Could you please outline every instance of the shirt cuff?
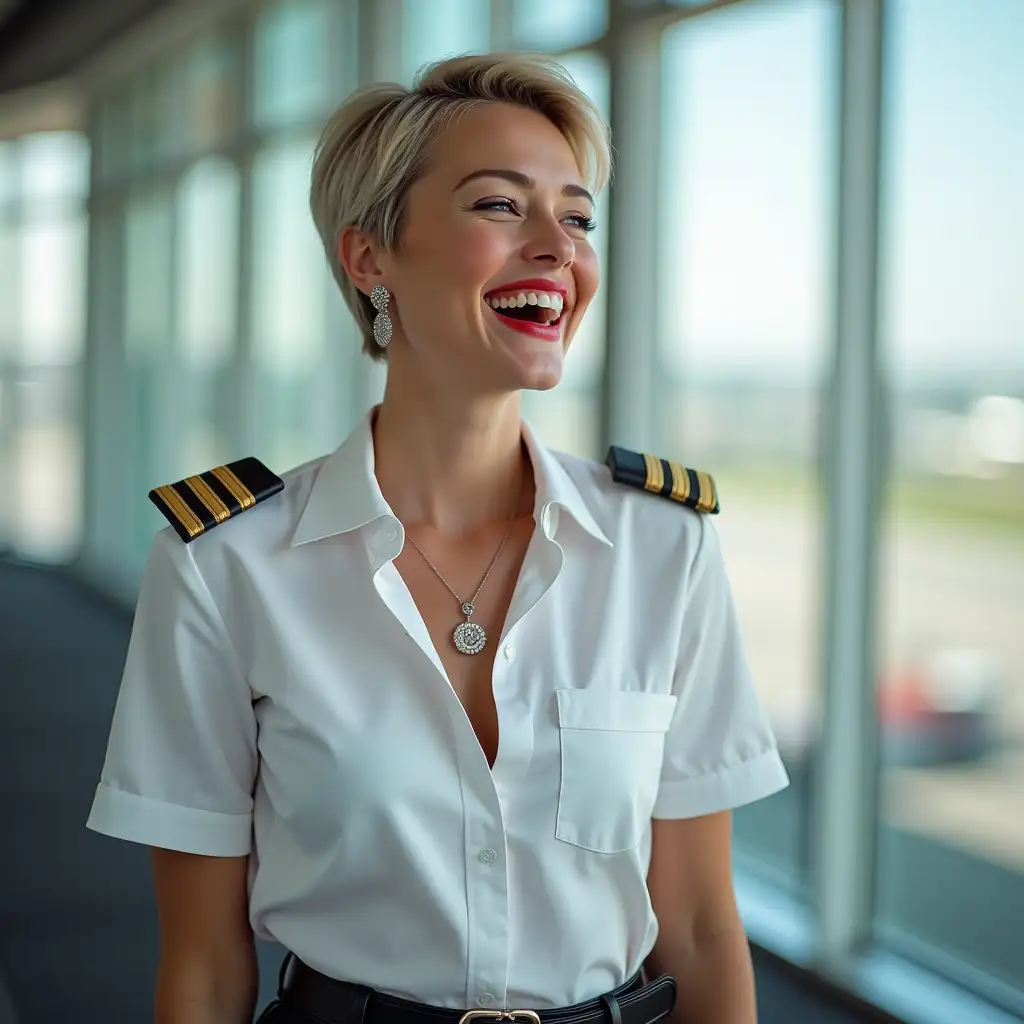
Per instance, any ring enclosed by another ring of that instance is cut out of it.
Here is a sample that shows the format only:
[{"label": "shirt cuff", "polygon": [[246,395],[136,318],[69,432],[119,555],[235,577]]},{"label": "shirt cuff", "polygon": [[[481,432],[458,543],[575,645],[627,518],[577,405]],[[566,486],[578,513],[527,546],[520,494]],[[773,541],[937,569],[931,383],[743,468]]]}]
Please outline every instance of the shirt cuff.
[{"label": "shirt cuff", "polygon": [[690,818],[732,809],[767,797],[785,788],[790,782],[777,749],[772,749],[753,759],[708,775],[675,781],[661,782],[652,817],[666,819]]},{"label": "shirt cuff", "polygon": [[116,789],[101,783],[98,787],[87,824],[88,829],[116,838],[160,848],[201,855],[231,857],[248,855],[252,845],[252,814],[226,814],[172,804]]}]

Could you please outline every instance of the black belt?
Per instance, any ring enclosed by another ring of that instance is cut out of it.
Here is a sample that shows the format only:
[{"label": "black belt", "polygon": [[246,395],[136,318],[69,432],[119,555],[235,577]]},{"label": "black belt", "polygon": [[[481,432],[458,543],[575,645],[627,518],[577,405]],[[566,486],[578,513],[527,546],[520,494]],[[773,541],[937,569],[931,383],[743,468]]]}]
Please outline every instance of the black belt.
[{"label": "black belt", "polygon": [[524,1007],[504,1010],[479,1007],[464,1011],[413,1002],[378,992],[365,986],[334,980],[312,969],[294,957],[289,957],[290,962],[283,965],[279,999],[284,1005],[310,1015],[327,1024],[485,1024],[489,1021],[517,1021],[521,1024],[653,1024],[670,1013],[675,1004],[676,990],[674,979],[668,974],[645,984],[639,974],[620,987],[601,997],[570,1006],[536,1011]]}]

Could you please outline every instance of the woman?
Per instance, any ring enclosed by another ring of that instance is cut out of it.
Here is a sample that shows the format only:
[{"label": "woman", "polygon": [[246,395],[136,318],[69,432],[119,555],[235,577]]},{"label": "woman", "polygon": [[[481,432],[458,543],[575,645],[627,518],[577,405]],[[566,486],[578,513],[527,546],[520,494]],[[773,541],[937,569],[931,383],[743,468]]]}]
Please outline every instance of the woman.
[{"label": "woman", "polygon": [[607,178],[608,142],[598,114],[557,65],[535,56],[460,57],[429,68],[413,90],[378,86],[349,99],[326,125],[313,168],[312,211],[336,278],[364,334],[367,353],[388,363],[385,398],[332,455],[276,478],[252,459],[160,489],[153,496],[178,530],[157,535],[146,572],[107,758],[90,821],[94,829],[152,846],[162,938],[156,1009],[160,1024],[249,1021],[257,989],[253,934],[276,940],[293,954],[268,1021],[413,1024],[483,1018],[648,1024],[673,1012],[679,1021],[749,1024],[756,1017],[749,955],[730,883],[730,808],[778,790],[787,782],[742,653],[716,535],[703,511],[715,509],[709,479],[616,448],[613,470],[547,451],[520,419],[520,392],[556,386],[572,339],[598,285],[591,195]]}]

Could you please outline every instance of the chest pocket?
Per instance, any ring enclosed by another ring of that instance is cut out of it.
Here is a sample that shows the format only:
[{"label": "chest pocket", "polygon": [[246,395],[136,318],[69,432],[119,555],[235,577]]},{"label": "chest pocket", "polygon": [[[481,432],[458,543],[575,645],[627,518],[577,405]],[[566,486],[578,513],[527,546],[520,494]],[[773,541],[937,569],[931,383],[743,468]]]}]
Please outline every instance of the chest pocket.
[{"label": "chest pocket", "polygon": [[583,690],[557,690],[561,752],[561,777],[556,820],[556,837],[562,841],[600,853],[617,853],[636,847],[650,821],[659,786],[665,739],[677,701],[675,695],[617,691]]}]

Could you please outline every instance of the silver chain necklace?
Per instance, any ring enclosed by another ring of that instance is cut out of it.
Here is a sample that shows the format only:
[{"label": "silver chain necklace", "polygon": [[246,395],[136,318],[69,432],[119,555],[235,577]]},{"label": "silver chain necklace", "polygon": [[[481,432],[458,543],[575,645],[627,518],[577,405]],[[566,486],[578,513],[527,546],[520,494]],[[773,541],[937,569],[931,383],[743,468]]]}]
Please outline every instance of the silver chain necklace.
[{"label": "silver chain necklace", "polygon": [[515,507],[501,542],[472,598],[468,601],[463,601],[437,568],[406,531],[406,537],[439,579],[460,604],[462,612],[466,617],[466,621],[459,624],[453,631],[453,642],[459,652],[468,655],[479,654],[484,648],[487,641],[487,634],[483,627],[471,620],[475,610],[475,602],[487,581],[510,535],[516,512]]}]

